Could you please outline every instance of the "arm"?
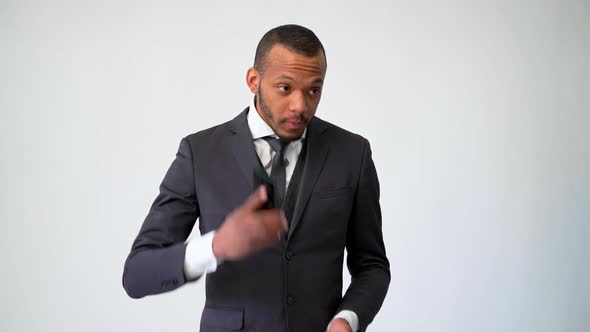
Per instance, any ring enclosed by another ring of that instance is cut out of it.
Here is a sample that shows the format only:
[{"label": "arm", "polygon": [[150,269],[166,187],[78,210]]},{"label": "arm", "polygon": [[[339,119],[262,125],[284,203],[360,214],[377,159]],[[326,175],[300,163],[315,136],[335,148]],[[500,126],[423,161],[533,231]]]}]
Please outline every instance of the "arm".
[{"label": "arm", "polygon": [[360,331],[364,331],[373,319],[379,310],[387,292],[390,280],[389,262],[386,256],[382,232],[381,210],[379,200],[379,183],[375,167],[371,157],[371,150],[368,141],[366,141],[363,155],[363,159],[352,213],[347,234],[347,263],[351,278],[351,283],[345,295],[337,312],[344,310],[352,310],[358,317]]},{"label": "arm", "polygon": [[175,158],[160,186],[160,192],[153,204],[132,246],[131,251],[126,261],[123,274],[123,286],[130,297],[137,298],[169,291],[180,287],[187,281],[184,272],[184,263],[186,247],[184,242],[189,235],[199,214],[199,208],[196,195],[192,152],[188,141],[183,138]]},{"label": "arm", "polygon": [[194,163],[189,142],[184,138],[180,144],[179,150],[160,187],[160,193],[154,202],[133,245],[125,265],[123,276],[123,285],[129,296],[135,298],[171,291],[190,281],[199,279],[203,273],[215,272],[219,260],[230,259],[239,259],[276,242],[287,229],[286,219],[279,209],[266,210],[262,208],[267,199],[266,192],[263,188],[254,192],[245,202],[228,216],[220,229],[208,233],[185,244],[184,242],[190,234],[196,220],[199,216],[199,206],[197,201],[194,174]]}]

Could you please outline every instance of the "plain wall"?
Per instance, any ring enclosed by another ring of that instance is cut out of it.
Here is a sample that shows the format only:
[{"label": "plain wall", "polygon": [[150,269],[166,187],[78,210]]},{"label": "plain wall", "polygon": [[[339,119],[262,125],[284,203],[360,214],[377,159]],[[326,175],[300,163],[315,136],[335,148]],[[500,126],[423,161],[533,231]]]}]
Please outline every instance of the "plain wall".
[{"label": "plain wall", "polygon": [[1,262],[0,331],[196,331],[204,302],[203,280],[166,294],[132,301],[120,286],[124,260],[183,136],[230,119],[248,105],[251,95],[245,84],[245,72],[252,63],[256,44],[265,31],[279,24],[298,23],[313,29],[325,45],[329,66],[318,116],[370,139],[381,185],[384,234],[393,278],[385,302],[370,331],[469,332],[475,331],[534,332],[581,332],[590,330],[590,263],[588,239],[590,232],[590,83],[590,4],[586,1],[299,1],[295,2],[237,1],[0,1],[0,192]]}]

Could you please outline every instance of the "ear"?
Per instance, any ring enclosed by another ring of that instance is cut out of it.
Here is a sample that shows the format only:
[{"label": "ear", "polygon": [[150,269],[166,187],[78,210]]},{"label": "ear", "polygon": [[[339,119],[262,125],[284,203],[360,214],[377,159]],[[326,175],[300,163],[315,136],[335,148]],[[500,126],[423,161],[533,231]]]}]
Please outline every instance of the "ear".
[{"label": "ear", "polygon": [[246,82],[249,88],[252,93],[256,94],[258,91],[260,80],[260,74],[255,68],[251,67],[250,67],[247,72],[246,77]]}]

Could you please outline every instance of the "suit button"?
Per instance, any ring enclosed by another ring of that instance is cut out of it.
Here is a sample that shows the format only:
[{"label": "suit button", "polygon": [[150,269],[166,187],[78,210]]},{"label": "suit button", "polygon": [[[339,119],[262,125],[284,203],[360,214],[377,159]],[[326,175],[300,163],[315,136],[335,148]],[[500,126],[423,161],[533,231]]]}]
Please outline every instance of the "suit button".
[{"label": "suit button", "polygon": [[289,304],[293,304],[295,301],[294,297],[290,296],[288,296],[287,299],[287,303]]},{"label": "suit button", "polygon": [[286,260],[290,261],[292,259],[293,255],[291,252],[286,252],[285,256]]}]

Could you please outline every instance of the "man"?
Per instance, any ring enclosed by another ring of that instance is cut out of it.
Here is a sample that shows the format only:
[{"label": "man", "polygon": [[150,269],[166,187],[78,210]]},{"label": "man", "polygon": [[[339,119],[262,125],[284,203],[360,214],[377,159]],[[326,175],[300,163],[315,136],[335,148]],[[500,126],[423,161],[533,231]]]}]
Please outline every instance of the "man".
[{"label": "man", "polygon": [[[133,298],[170,291],[206,275],[206,304],[202,315],[200,331],[349,331],[364,331],[379,310],[386,294],[390,278],[389,266],[382,237],[378,179],[367,140],[315,117],[321,94],[327,66],[324,48],[312,30],[296,25],[285,25],[272,29],[263,36],[257,48],[253,67],[247,70],[246,82],[254,96],[252,104],[231,121],[187,136],[182,140],[177,154],[160,187],[160,191],[134,243],[125,265],[123,284],[126,291]],[[345,247],[348,253],[347,262],[352,284],[342,298],[342,267]],[[185,243],[197,218],[202,236]]]}]

